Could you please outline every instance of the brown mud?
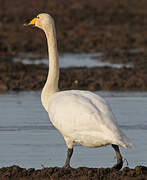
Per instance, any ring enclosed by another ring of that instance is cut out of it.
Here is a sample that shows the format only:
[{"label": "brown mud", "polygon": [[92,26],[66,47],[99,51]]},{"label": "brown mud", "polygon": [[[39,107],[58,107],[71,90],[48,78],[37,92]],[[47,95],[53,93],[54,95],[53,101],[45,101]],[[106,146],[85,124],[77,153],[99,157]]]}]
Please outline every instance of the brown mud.
[{"label": "brown mud", "polygon": [[[82,67],[84,68],[74,68],[64,68],[60,69],[59,89],[62,90],[79,89],[95,91],[98,90],[115,90],[128,91],[132,90],[137,91],[147,91],[147,69],[142,67],[138,68],[124,68],[118,69],[106,67],[101,68],[101,67],[88,68]],[[48,68],[43,65],[25,65],[21,63],[12,63],[0,62],[0,92],[12,91],[31,90],[38,90],[42,89],[47,77],[48,72]]]},{"label": "brown mud", "polygon": [[29,17],[31,19],[37,14],[43,12],[49,13],[54,17],[57,31],[58,46],[59,52],[104,52],[103,60],[108,60],[117,63],[131,63],[136,67],[132,69],[121,68],[120,70],[112,68],[79,68],[61,69],[60,87],[61,89],[76,89],[99,90],[137,90],[141,91],[147,90],[147,74],[146,70],[147,66],[147,13],[146,9],[147,5],[147,1],[145,0],[138,1],[138,0],[123,1],[107,0],[100,1],[96,0],[82,0],[78,1],[72,0],[60,0],[60,4],[58,0],[42,1],[29,0],[31,1],[19,0],[12,1],[6,0],[0,0],[0,5],[1,9],[0,14],[0,63],[0,87],[0,91],[15,90],[36,90],[41,89],[46,79],[47,69],[42,66],[26,66],[19,64],[7,64],[2,62],[12,58],[13,56],[17,56],[20,52],[27,53],[31,53],[43,55],[47,53],[47,47],[44,33],[36,28],[32,28],[24,27],[23,25]]},{"label": "brown mud", "polygon": [[57,31],[58,46],[59,52],[104,52],[103,60],[108,60],[117,63],[129,63],[133,64],[135,68],[123,68],[119,69],[109,68],[77,68],[61,69],[60,85],[60,89],[75,89],[98,90],[132,90],[147,91],[147,35],[147,13],[146,9],[147,5],[147,1],[145,0],[138,1],[138,0],[123,1],[107,0],[100,1],[96,0],[82,0],[78,1],[72,0],[59,0],[41,1],[29,0],[31,1],[19,0],[12,1],[6,0],[0,0],[0,5],[1,9],[0,14],[1,19],[0,24],[0,91],[15,90],[38,90],[42,88],[46,79],[47,69],[42,66],[24,65],[20,64],[4,63],[3,60],[6,62],[14,56],[17,56],[20,52],[27,53],[31,53],[43,55],[47,53],[47,48],[45,36],[43,32],[36,28],[23,27],[23,25],[29,17],[31,19],[37,14],[43,12],[49,13],[54,17]]},{"label": "brown mud", "polygon": [[0,54],[1,58],[7,58],[10,56],[15,56],[20,52],[27,52],[42,54],[46,52],[47,48],[44,33],[36,28],[27,28],[23,26],[27,19],[35,16],[39,13],[44,12],[50,13],[54,17],[56,25],[59,52],[103,52],[104,56],[103,60],[108,60],[115,62],[133,63],[137,66],[147,66],[147,15],[146,6],[147,8],[147,0],[126,0],[122,1],[110,0],[82,0],[78,1],[72,0],[59,0],[41,1],[29,0],[31,1],[21,0],[10,1],[8,0],[0,0],[0,5],[1,9],[0,14]]},{"label": "brown mud", "polygon": [[0,180],[147,180],[147,167],[141,166],[137,166],[133,169],[131,169],[127,167],[124,168],[120,171],[115,171],[109,168],[92,168],[82,167],[75,169],[72,168],[68,169],[60,168],[56,167],[50,168],[45,168],[41,170],[36,170],[32,168],[30,169],[25,169],[14,165],[14,166],[2,168],[0,170]]}]

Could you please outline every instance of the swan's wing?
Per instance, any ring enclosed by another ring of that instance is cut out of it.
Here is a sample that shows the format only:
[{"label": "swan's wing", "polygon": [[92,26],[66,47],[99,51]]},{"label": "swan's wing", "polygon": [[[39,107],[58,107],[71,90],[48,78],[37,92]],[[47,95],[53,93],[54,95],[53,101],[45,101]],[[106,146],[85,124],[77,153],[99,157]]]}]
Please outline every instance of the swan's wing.
[{"label": "swan's wing", "polygon": [[[108,127],[110,129],[114,130],[116,127],[115,119],[112,113],[112,112],[104,100],[104,99],[99,96],[98,96],[93,93],[86,91],[62,91],[64,92],[55,93],[57,94],[53,96],[50,108],[49,108],[52,113],[54,117],[54,119],[58,117],[58,118],[67,119],[68,117],[68,121],[74,120],[74,124],[75,122],[80,123],[92,123],[90,122],[95,123],[94,122],[100,126],[100,125],[104,125]],[[90,119],[90,118],[94,120],[90,120]],[[62,120],[57,120],[60,121]]]},{"label": "swan's wing", "polygon": [[57,93],[53,95],[49,105],[48,111],[52,122],[59,131],[63,134],[73,134],[76,132],[81,132],[96,133],[103,134],[103,136],[99,138],[105,137],[103,138],[106,139],[106,138],[111,141],[113,140],[122,141],[122,145],[126,141],[127,143],[127,140],[124,141],[125,137],[123,133],[120,131],[115,122],[115,119],[112,113],[112,112],[104,100],[104,99],[88,91],[76,91],[72,90],[74,91],[65,91]]},{"label": "swan's wing", "polygon": [[118,143],[120,145],[126,148],[131,147],[132,147],[132,144],[129,139],[119,128],[117,124],[116,118],[115,117],[110,107],[107,103],[102,97],[95,94],[89,91],[80,91],[81,94],[85,94],[83,95],[85,96],[92,101],[93,104],[100,110],[101,114],[101,122],[102,120],[104,124],[105,124],[107,128],[105,129],[109,130],[107,129],[111,130],[109,132],[110,135],[112,133],[116,139],[116,140]]}]

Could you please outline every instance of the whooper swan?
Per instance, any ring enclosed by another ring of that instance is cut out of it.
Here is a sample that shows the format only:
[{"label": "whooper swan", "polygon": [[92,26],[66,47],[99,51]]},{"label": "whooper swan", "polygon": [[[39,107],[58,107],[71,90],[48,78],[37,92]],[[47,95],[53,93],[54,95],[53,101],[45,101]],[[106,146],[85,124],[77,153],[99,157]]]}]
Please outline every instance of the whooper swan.
[{"label": "whooper swan", "polygon": [[62,91],[58,90],[59,69],[58,54],[57,49],[56,34],[54,22],[53,18],[49,14],[43,13],[32,19],[28,25],[33,25],[41,29],[45,32],[47,40],[48,45],[49,57],[49,71],[47,79],[42,91],[41,98],[42,104],[45,109],[48,113],[51,122],[59,131],[63,136],[65,140],[66,144],[68,148],[67,157],[64,167],[69,169],[70,165],[70,161],[73,151],[74,143],[77,142],[82,145],[88,147],[94,148],[108,145],[112,145],[113,149],[114,149],[116,154],[117,162],[113,167],[118,170],[122,168],[123,164],[123,160],[119,149],[119,145],[126,148],[132,145],[131,144],[128,139],[121,130],[120,130],[115,121],[115,118],[111,110],[103,98],[89,91],[74,90]]}]

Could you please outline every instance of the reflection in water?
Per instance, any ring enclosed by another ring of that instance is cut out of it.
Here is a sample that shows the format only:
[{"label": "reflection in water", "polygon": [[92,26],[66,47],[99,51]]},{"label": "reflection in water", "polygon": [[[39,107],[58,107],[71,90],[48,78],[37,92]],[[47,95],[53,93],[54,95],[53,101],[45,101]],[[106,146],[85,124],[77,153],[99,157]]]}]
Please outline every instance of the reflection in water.
[{"label": "reflection in water", "polygon": [[[25,167],[41,168],[41,163],[45,166],[62,166],[64,163],[67,149],[63,138],[48,120],[48,115],[42,107],[40,100],[40,92],[22,92],[20,93],[13,93],[2,95],[0,95],[0,158],[0,166],[8,166],[15,164]],[[100,95],[103,96],[110,105],[116,117],[120,127],[133,142],[133,148],[128,150],[121,149],[123,156],[128,160],[130,168],[138,165],[147,165],[146,154],[147,144],[146,140],[147,134],[147,123],[146,119],[147,115],[147,93],[127,93],[105,92],[99,92]],[[102,148],[91,149],[80,146],[76,146],[74,152],[74,157],[71,161],[73,167],[83,166],[96,167],[107,167],[113,165],[115,161],[114,157],[115,155],[110,145],[109,146]]]}]

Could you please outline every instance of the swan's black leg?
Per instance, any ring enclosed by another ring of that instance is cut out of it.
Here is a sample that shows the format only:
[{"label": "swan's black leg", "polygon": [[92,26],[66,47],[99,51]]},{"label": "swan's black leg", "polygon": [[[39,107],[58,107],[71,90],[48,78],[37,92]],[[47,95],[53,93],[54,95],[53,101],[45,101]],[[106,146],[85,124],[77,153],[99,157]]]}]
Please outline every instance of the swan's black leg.
[{"label": "swan's black leg", "polygon": [[70,168],[70,160],[73,153],[73,148],[71,149],[68,148],[67,156],[66,161],[64,167],[65,168]]},{"label": "swan's black leg", "polygon": [[123,165],[123,161],[119,148],[119,146],[117,145],[112,144],[112,146],[115,151],[117,160],[117,165],[116,163],[113,167],[113,169],[120,170],[121,169]]}]

